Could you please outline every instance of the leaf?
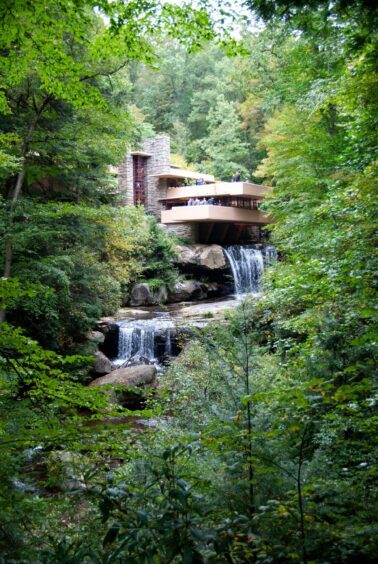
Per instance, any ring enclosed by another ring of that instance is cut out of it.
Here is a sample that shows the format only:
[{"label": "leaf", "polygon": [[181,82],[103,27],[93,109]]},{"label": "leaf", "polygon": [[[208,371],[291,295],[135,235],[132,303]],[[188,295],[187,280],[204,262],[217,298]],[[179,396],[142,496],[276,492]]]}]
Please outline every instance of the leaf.
[{"label": "leaf", "polygon": [[103,540],[103,545],[104,547],[114,542],[116,539],[119,533],[120,529],[120,524],[118,523],[114,523],[108,530]]}]

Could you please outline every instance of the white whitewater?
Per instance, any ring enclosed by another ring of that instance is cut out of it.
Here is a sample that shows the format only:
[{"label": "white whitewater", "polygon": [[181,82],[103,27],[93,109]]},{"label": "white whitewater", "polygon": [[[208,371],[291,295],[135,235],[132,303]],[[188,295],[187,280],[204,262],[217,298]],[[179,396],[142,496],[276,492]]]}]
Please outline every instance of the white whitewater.
[{"label": "white whitewater", "polygon": [[262,251],[251,246],[235,246],[226,247],[224,251],[229,261],[233,276],[236,296],[242,296],[246,294],[255,294],[259,292],[259,283],[264,270],[264,264],[269,265],[273,263],[277,258],[276,248],[272,245],[268,245]]},{"label": "white whitewater", "polygon": [[252,246],[231,246],[223,249],[232,269],[235,288],[235,296],[217,301],[213,301],[194,303],[189,306],[171,308],[170,312],[155,311],[148,314],[149,318],[136,318],[132,317],[118,322],[119,327],[118,350],[117,358],[113,361],[116,366],[121,366],[134,357],[142,357],[157,365],[164,355],[168,357],[172,355],[175,347],[174,342],[177,327],[181,326],[188,327],[192,325],[196,327],[204,327],[209,321],[207,315],[210,311],[213,314],[225,308],[234,307],[241,301],[246,294],[257,294],[259,290],[259,283],[264,270],[264,266],[270,266],[277,258],[277,253],[274,245],[267,245],[261,250],[257,249]]},{"label": "white whitewater", "polygon": [[155,318],[134,320],[136,319],[125,320],[119,323],[118,354],[117,358],[114,362],[115,365],[121,365],[128,361],[131,357],[143,357],[152,362],[156,362],[156,348],[155,339],[157,335],[167,334],[166,351],[168,355],[171,351],[171,330],[173,326],[173,322],[169,316],[162,315]]}]

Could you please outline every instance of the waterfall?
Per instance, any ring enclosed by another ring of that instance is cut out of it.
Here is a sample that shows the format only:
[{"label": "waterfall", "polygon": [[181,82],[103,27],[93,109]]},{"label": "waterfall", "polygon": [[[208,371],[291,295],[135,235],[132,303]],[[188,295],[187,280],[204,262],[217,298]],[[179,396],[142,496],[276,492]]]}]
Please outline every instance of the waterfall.
[{"label": "waterfall", "polygon": [[121,326],[119,327],[118,350],[118,359],[123,361],[128,360],[132,356],[133,346],[134,328]]},{"label": "waterfall", "polygon": [[155,360],[155,332],[153,326],[143,328],[136,326],[131,326],[127,324],[119,326],[118,356],[114,364],[122,364],[134,356],[140,356],[146,358],[151,361]]},{"label": "waterfall", "polygon": [[171,330],[169,327],[167,330],[165,345],[165,353],[167,356],[171,356],[172,354],[172,347]]},{"label": "waterfall", "polygon": [[264,270],[264,263],[262,251],[256,249],[251,246],[231,246],[224,249],[226,255],[229,261],[233,275],[235,288],[235,294],[238,296],[248,293],[257,293],[259,290],[259,281]]},{"label": "waterfall", "polygon": [[166,354],[170,355],[172,350],[171,333],[174,324],[168,314],[160,313],[155,318],[149,319],[132,319],[124,320],[119,322],[118,352],[117,358],[113,361],[117,367],[125,363],[132,357],[143,357],[152,362],[157,362],[157,345],[156,338],[165,339],[164,349]]}]

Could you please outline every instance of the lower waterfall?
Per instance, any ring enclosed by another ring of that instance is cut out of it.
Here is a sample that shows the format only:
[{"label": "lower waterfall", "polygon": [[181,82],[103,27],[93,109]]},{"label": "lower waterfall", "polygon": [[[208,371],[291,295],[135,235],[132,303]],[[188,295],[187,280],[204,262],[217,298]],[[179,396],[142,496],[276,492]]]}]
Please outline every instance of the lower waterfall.
[{"label": "lower waterfall", "polygon": [[252,246],[235,246],[224,248],[224,251],[229,261],[233,276],[234,281],[235,293],[238,297],[246,294],[259,293],[259,282],[264,270],[264,264],[269,265],[277,259],[277,253],[274,245],[269,245],[262,250],[257,249]]},{"label": "lower waterfall", "polygon": [[132,357],[142,357],[152,362],[156,362],[158,357],[157,350],[156,338],[160,336],[165,341],[164,352],[166,355],[170,355],[172,351],[171,334],[173,323],[169,316],[162,314],[157,317],[150,319],[126,320],[119,322],[118,353],[117,357],[113,362],[117,367],[125,363]]},{"label": "lower waterfall", "polygon": [[132,327],[125,327],[121,326],[119,330],[119,357],[123,360],[127,360],[132,356],[136,355],[145,357],[149,360],[153,360],[155,358],[154,351],[154,340],[155,334],[153,328],[143,329]]}]

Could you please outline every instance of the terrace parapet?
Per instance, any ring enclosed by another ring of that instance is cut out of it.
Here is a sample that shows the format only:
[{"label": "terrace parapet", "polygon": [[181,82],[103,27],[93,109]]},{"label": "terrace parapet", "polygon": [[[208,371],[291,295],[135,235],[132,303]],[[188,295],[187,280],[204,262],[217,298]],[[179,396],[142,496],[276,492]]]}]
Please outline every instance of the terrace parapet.
[{"label": "terrace parapet", "polygon": [[229,196],[250,198],[262,201],[271,190],[270,187],[244,182],[214,182],[202,185],[195,185],[176,187],[168,187],[166,193],[166,197],[160,200],[162,201],[177,200],[187,200],[191,198],[201,198]]},{"label": "terrace parapet", "polygon": [[163,210],[161,216],[161,222],[164,224],[169,224],[189,222],[208,222],[237,223],[257,225],[261,226],[272,223],[272,219],[263,211],[256,209],[246,209],[235,207],[208,205],[199,205],[197,206],[181,206],[173,207],[169,210]]}]

